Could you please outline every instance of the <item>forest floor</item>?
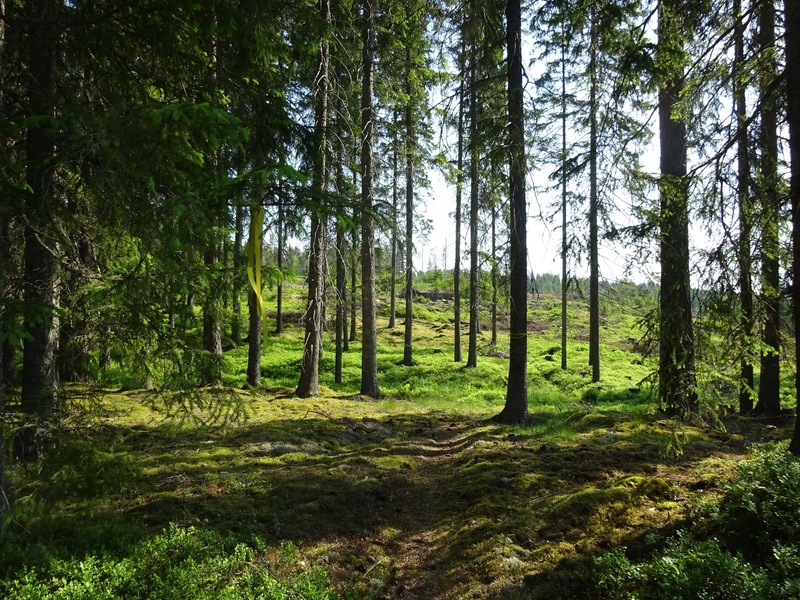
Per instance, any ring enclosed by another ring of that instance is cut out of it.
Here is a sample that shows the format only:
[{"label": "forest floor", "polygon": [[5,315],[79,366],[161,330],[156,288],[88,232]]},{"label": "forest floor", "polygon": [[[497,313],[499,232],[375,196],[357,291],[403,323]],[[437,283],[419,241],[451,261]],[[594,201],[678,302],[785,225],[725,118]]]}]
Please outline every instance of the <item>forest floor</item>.
[{"label": "forest floor", "polygon": [[[66,388],[70,416],[42,444],[38,463],[8,465],[9,491],[14,505],[6,529],[7,553],[0,558],[0,577],[19,577],[25,567],[47,569],[53,558],[75,561],[87,556],[125,557],[173,525],[213,531],[266,551],[292,541],[306,564],[323,566],[335,590],[355,589],[359,598],[486,599],[585,597],[581,574],[591,567],[593,555],[624,545],[631,559],[652,552],[691,517],[694,504],[715,497],[753,443],[789,438],[789,423],[768,423],[730,415],[711,423],[682,424],[658,414],[647,382],[654,366],[640,353],[638,324],[650,296],[628,292],[609,295],[602,335],[603,382],[592,385],[587,370],[586,309],[580,297],[570,304],[569,370],[560,369],[560,306],[555,297],[538,298],[530,306],[529,423],[513,428],[489,421],[502,407],[508,370],[507,331],[501,330],[497,346],[490,345],[487,331],[480,335],[478,369],[467,369],[452,360],[452,308],[443,301],[415,305],[414,367],[402,367],[403,328],[385,328],[388,306],[380,305],[379,369],[383,398],[375,401],[355,394],[360,382],[360,353],[356,342],[345,355],[344,383],[334,385],[332,351],[323,356],[320,397],[305,400],[292,397],[298,376],[302,331],[291,323],[280,336],[270,335],[262,357],[263,388],[244,389],[248,347],[232,348],[225,353],[225,387],[155,392],[142,391],[127,370],[107,373],[107,388]],[[700,394],[720,404],[734,403],[738,388],[719,371],[698,377]],[[154,372],[169,382],[169,365],[154,364]],[[787,375],[784,392],[790,397],[793,383]]]},{"label": "forest floor", "polygon": [[[36,492],[47,509],[19,524],[30,542],[69,548],[77,555],[98,552],[113,540],[139,541],[173,524],[209,528],[247,543],[256,536],[272,547],[290,539],[308,561],[323,564],[335,585],[349,585],[382,598],[554,598],[576,593],[578,570],[588,567],[592,553],[623,545],[634,555],[650,551],[684,520],[692,500],[712,495],[753,441],[786,438],[785,429],[730,417],[725,429],[681,426],[652,414],[638,416],[581,401],[545,411],[532,407],[529,426],[512,428],[491,424],[483,413],[431,410],[405,400],[377,401],[329,393],[314,400],[299,400],[282,388],[254,393],[222,389],[179,398],[140,392],[112,393],[92,397],[91,427],[74,429],[42,463],[38,476],[17,494]],[[247,420],[210,423],[176,419],[175,406],[204,401],[200,414],[248,412]],[[667,451],[678,435],[681,455]]]}]

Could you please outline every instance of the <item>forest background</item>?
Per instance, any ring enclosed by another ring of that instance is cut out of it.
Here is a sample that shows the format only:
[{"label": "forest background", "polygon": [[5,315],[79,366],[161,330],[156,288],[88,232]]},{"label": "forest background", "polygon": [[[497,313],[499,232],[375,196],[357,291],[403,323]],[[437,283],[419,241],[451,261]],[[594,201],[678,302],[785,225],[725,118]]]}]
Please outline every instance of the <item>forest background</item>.
[{"label": "forest background", "polygon": [[[0,105],[2,146],[0,224],[2,459],[0,463],[0,509],[6,525],[26,521],[13,516],[29,464],[44,465],[68,424],[110,386],[133,387],[177,399],[187,416],[239,419],[234,388],[267,389],[264,349],[285,334],[284,294],[303,281],[296,361],[285,361],[298,380],[292,395],[304,400],[324,395],[320,375],[358,398],[385,399],[380,377],[388,370],[382,318],[391,332],[403,318],[402,367],[421,370],[426,349],[426,302],[447,302],[451,363],[479,373],[484,359],[501,359],[507,370],[494,424],[529,427],[537,365],[530,349],[544,339],[529,311],[547,286],[560,285],[559,343],[543,353],[566,373],[577,355],[589,403],[619,376],[610,366],[609,297],[631,293],[647,305],[626,341],[648,373],[622,388],[646,393],[673,428],[720,426],[729,411],[776,427],[790,417],[798,396],[795,266],[800,258],[798,132],[798,2],[606,2],[394,2],[146,1],[133,3],[1,0]],[[450,183],[454,197],[433,199],[452,208],[454,254],[469,263],[446,272],[414,263],[426,231],[420,203],[434,167]],[[531,179],[547,177],[551,188],[534,199],[561,234],[561,275],[531,274],[536,248],[527,247]],[[616,243],[636,264],[658,264],[658,276],[640,285],[601,279],[600,249]],[[571,293],[586,294],[586,359],[571,350],[569,303]],[[247,365],[231,374],[227,353],[246,348]],[[349,343],[359,348],[357,385],[348,374]],[[650,172],[640,159],[658,145],[658,171]],[[800,425],[796,425],[788,450],[800,453]],[[578,281],[576,264],[587,264],[588,278]],[[680,452],[677,432],[666,446]],[[289,238],[308,242],[291,249]]]}]

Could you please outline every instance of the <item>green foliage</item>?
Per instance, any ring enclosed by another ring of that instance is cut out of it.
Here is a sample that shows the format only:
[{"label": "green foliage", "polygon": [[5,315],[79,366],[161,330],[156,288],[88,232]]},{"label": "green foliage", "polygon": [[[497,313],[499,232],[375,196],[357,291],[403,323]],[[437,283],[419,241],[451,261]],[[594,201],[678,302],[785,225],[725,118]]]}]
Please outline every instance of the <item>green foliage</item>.
[{"label": "green foliage", "polygon": [[786,451],[786,443],[756,448],[752,457],[738,464],[735,478],[723,487],[723,495],[718,504],[701,504],[693,527],[680,532],[648,560],[634,565],[619,547],[595,558],[590,576],[594,592],[598,598],[637,598],[643,600],[697,598],[721,599],[796,598],[800,592],[800,548],[797,544],[800,509],[800,460]]},{"label": "green foliage", "polygon": [[647,569],[650,580],[654,582],[654,593],[648,597],[666,600],[679,600],[687,598],[703,598],[725,600],[751,600],[759,596],[766,583],[764,574],[757,571],[740,556],[732,554],[723,548],[717,540],[697,541],[687,534],[680,534],[677,539],[670,542],[664,553],[651,563]]},{"label": "green foliage", "polygon": [[715,525],[730,544],[741,549],[747,556],[759,560],[771,555],[775,544],[791,544],[800,539],[800,459],[786,451],[785,443],[755,448],[752,458],[740,463],[737,468],[737,477],[725,487],[725,493],[717,508],[710,515]]},{"label": "green foliage", "polygon": [[264,550],[261,542],[256,540],[254,545],[238,543],[211,530],[192,527],[184,528],[172,524],[159,535],[135,545],[126,556],[90,555],[83,558],[52,559],[45,568],[28,568],[15,577],[0,582],[0,593],[10,600],[36,599],[45,597],[64,600],[130,598],[174,599],[193,598],[224,598],[230,600],[255,598],[321,600],[333,600],[343,597],[330,589],[326,573],[320,566],[306,563],[295,546],[288,542],[283,543],[278,550]]},{"label": "green foliage", "polygon": [[677,600],[692,598],[727,600],[750,600],[761,596],[767,588],[768,581],[765,573],[753,567],[742,558],[725,550],[716,539],[698,541],[689,534],[681,533],[650,561],[643,564],[634,564],[629,561],[622,549],[616,549],[596,559],[593,564],[593,577],[596,583],[597,597],[606,599]]}]

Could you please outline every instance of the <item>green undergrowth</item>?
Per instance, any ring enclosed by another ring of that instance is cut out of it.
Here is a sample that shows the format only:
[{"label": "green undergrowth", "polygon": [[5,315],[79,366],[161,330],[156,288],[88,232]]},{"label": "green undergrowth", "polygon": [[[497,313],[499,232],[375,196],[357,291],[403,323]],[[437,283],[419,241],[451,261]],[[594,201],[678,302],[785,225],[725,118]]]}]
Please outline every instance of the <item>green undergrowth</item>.
[{"label": "green undergrowth", "polygon": [[687,526],[662,544],[654,544],[644,561],[629,557],[624,547],[619,547],[597,557],[583,578],[584,589],[573,597],[593,597],[607,599],[651,599],[714,598],[735,600],[800,598],[800,459],[787,453],[785,442],[757,448],[752,457],[738,464],[734,476],[722,486],[722,492],[718,499],[697,503]]},{"label": "green undergrowth", "polygon": [[322,600],[370,597],[350,589],[338,593],[332,590],[326,571],[320,564],[307,562],[293,544],[285,542],[276,549],[267,548],[257,537],[249,544],[237,542],[212,530],[171,525],[161,533],[134,544],[119,554],[91,554],[79,559],[51,558],[45,566],[38,568],[26,568],[13,579],[0,581],[0,593],[9,600],[52,598],[57,599],[92,599],[137,598],[148,599],[223,598],[231,600],[252,598]]},{"label": "green undergrowth", "polygon": [[[785,439],[789,423],[769,424],[722,414],[717,426],[678,423],[656,412],[652,391],[644,382],[653,366],[635,350],[634,317],[604,316],[602,381],[593,385],[588,368],[588,346],[580,326],[583,308],[573,301],[567,369],[562,371],[556,303],[544,298],[532,307],[529,359],[529,419],[524,426],[506,427],[490,421],[503,407],[508,367],[508,332],[501,329],[494,347],[485,328],[479,337],[477,369],[453,362],[452,328],[446,301],[428,301],[415,322],[414,366],[403,366],[403,320],[391,331],[383,315],[378,335],[380,400],[360,396],[360,343],[352,343],[344,358],[343,383],[333,383],[333,356],[327,336],[317,399],[294,398],[299,371],[301,328],[289,322],[281,335],[268,334],[261,365],[262,387],[245,387],[246,347],[225,351],[225,386],[177,390],[65,389],[69,412],[58,426],[38,436],[38,461],[6,464],[12,506],[2,530],[0,594],[12,597],[51,597],[491,598],[635,597],[645,591],[646,560],[659,560],[683,573],[719,558],[721,572],[740,575],[758,586],[764,556],[789,573],[795,529],[757,536],[747,542],[761,557],[739,556],[731,543],[739,529],[760,532],[764,515],[800,511],[750,486],[735,493],[727,485],[752,442]],[[693,519],[707,528],[674,537]],[[718,507],[700,519],[697,503]],[[769,489],[778,488],[787,473],[779,471]],[[704,543],[688,557],[691,539]]]},{"label": "green undergrowth", "polygon": [[[691,513],[691,499],[715,494],[746,450],[746,439],[785,435],[782,429],[756,429],[746,420],[728,419],[726,431],[682,426],[649,413],[647,401],[551,399],[531,407],[531,420],[525,427],[503,428],[486,420],[498,407],[476,402],[441,410],[435,401],[391,397],[378,401],[326,391],[320,399],[300,400],[285,392],[262,390],[199,393],[205,404],[178,403],[167,395],[128,392],[81,398],[92,407],[43,438],[39,462],[14,466],[9,473],[13,506],[5,531],[0,577],[20,597],[35,597],[42,589],[68,597],[104,597],[165,597],[186,578],[205,588],[190,588],[192,597],[237,597],[231,586],[251,591],[272,576],[289,591],[306,571],[281,571],[270,562],[286,541],[296,547],[297,560],[317,574],[320,594],[388,597],[451,598],[549,597],[593,554],[615,547],[644,548],[651,537],[661,539]],[[164,539],[186,539],[187,552],[169,550],[166,555],[183,559],[159,562],[155,549]],[[677,457],[664,451],[679,429],[684,453]],[[138,596],[114,592],[116,585],[143,590]],[[154,572],[166,587],[156,589],[143,572]],[[153,566],[145,568],[136,561],[153,554]],[[334,597],[291,594],[265,597]],[[235,402],[237,411],[213,406]]]}]

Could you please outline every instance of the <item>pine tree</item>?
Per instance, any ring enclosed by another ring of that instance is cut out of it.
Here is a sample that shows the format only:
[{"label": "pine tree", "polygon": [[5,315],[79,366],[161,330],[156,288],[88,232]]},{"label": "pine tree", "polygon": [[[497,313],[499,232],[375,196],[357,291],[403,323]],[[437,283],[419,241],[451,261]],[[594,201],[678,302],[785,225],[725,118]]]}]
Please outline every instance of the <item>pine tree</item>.
[{"label": "pine tree", "polygon": [[362,225],[361,246],[362,300],[362,341],[361,394],[373,398],[380,398],[377,365],[377,327],[375,273],[375,223],[373,190],[374,180],[374,156],[373,152],[374,134],[373,81],[375,32],[375,5],[378,0],[363,0],[362,32],[363,58],[361,121],[362,125],[361,142],[361,221]]},{"label": "pine tree", "polygon": [[[309,254],[308,299],[304,320],[305,330],[300,379],[295,395],[304,398],[318,395],[319,373],[319,364],[322,348],[322,337],[325,269],[325,237],[326,223],[324,218],[326,186],[328,178],[327,150],[328,128],[328,99],[329,45],[326,30],[320,43],[319,63],[315,85],[315,110],[316,146],[313,189],[315,207],[312,211],[311,222],[311,249]],[[322,20],[328,26],[331,22],[330,0],[320,0],[319,7]]]},{"label": "pine tree", "polygon": [[519,0],[508,0],[506,7],[507,31],[507,54],[509,145],[509,190],[511,219],[510,234],[510,276],[511,288],[509,368],[507,393],[504,409],[496,418],[503,423],[523,423],[528,415],[527,348],[527,268],[525,178],[526,167],[524,131],[524,92],[523,88],[521,6]]}]

